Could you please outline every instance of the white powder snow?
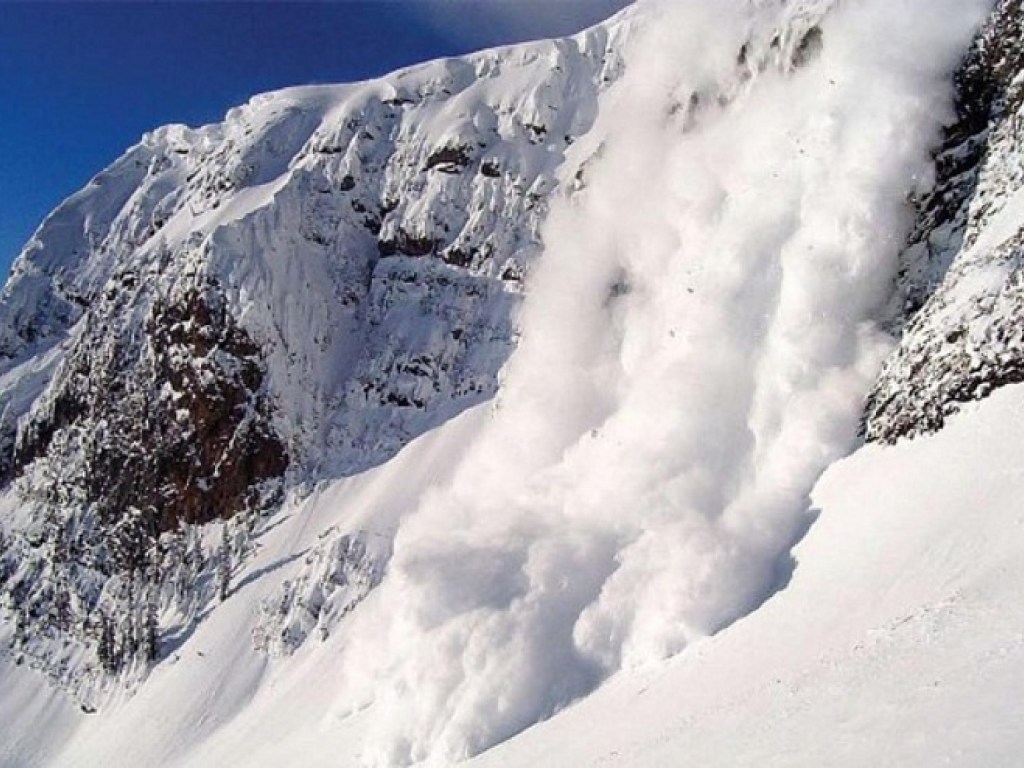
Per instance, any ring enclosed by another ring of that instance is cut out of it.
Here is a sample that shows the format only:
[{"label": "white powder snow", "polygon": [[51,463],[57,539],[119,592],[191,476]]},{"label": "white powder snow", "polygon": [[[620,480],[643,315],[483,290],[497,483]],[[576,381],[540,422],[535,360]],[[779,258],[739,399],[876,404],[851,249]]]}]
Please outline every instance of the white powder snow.
[{"label": "white powder snow", "polygon": [[[864,394],[889,347],[870,322],[887,298],[894,262],[909,222],[905,196],[927,176],[928,152],[949,109],[949,74],[986,3],[872,0],[856,4],[759,2],[664,2],[627,60],[627,74],[594,129],[605,145],[581,195],[557,205],[546,228],[546,250],[522,314],[523,342],[509,364],[493,419],[447,487],[434,491],[402,525],[383,592],[351,626],[347,661],[354,679],[352,701],[375,699],[375,760],[448,762],[489,747],[584,694],[611,672],[660,660],[750,611],[785,577],[790,547],[809,523],[808,494],[824,467],[850,449]],[[791,67],[805,34],[820,21],[822,47],[806,43],[807,63]]]}]

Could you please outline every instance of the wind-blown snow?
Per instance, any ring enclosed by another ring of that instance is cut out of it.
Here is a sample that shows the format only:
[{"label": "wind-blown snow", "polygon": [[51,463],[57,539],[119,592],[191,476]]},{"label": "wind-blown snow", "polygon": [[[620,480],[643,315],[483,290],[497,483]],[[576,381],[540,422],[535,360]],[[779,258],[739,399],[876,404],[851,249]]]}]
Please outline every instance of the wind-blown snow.
[{"label": "wind-blown snow", "polygon": [[488,747],[553,712],[618,669],[653,663],[746,614],[786,577],[789,549],[809,523],[808,494],[822,470],[851,447],[862,399],[890,345],[871,322],[887,301],[895,259],[909,222],[905,197],[927,179],[928,151],[949,108],[949,73],[986,4],[981,0],[865,0],[859,3],[690,0],[659,5],[627,61],[627,71],[589,137],[601,158],[588,169],[585,191],[555,207],[545,231],[546,249],[522,310],[522,343],[510,362],[492,419],[447,486],[436,490],[401,524],[388,577],[351,623],[346,656],[351,682],[338,711],[375,699],[375,759],[381,762],[451,761]]}]

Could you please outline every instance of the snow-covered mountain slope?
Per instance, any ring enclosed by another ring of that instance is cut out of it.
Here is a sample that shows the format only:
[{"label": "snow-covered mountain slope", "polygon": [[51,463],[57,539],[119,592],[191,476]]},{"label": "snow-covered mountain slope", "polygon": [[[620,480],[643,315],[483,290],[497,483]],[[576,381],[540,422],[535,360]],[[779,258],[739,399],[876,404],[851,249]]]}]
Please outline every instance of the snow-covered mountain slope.
[{"label": "snow-covered mountain slope", "polygon": [[[302,88],[256,97],[219,124],[196,130],[174,125],[152,133],[48,218],[18,260],[1,302],[7,359],[62,342],[69,333],[76,349],[113,337],[124,367],[135,367],[157,329],[174,328],[176,308],[188,318],[200,314],[196,301],[220,305],[259,350],[274,427],[294,461],[314,462],[333,452],[360,468],[385,458],[423,425],[441,400],[474,401],[494,393],[494,376],[512,343],[508,315],[529,261],[539,248],[538,229],[566,152],[595,119],[597,96],[621,71],[618,38],[628,30],[625,20],[574,38],[423,65],[382,80],[353,86]],[[76,417],[33,411],[17,433],[21,465],[49,446],[49,432],[63,430]],[[91,317],[103,318],[104,332],[79,343]],[[49,401],[76,387],[58,375]],[[90,359],[83,374],[98,378],[103,365]],[[386,410],[389,429],[382,430],[373,413]],[[109,415],[95,406],[85,409],[94,420]],[[184,350],[185,361],[203,357],[202,350]],[[7,421],[12,429],[23,411],[13,410]],[[137,371],[129,370],[126,385],[136,387]]]},{"label": "snow-covered mountain slope", "polygon": [[[939,434],[892,447],[868,446],[830,468],[812,494],[817,522],[794,552],[796,564],[791,582],[754,614],[654,669],[621,672],[589,697],[470,762],[469,766],[604,765],[672,766],[687,761],[710,766],[932,766],[1015,766],[1020,755],[1019,702],[1024,686],[1024,574],[1019,554],[1024,544],[1024,525],[1018,500],[1024,488],[1018,457],[1024,448],[1024,389],[1007,386],[984,403],[971,405]],[[373,709],[346,711],[335,699],[344,677],[336,663],[345,643],[339,635],[304,647],[288,660],[268,660],[245,642],[252,603],[291,576],[323,532],[356,519],[396,514],[433,483],[443,482],[473,433],[486,423],[486,411],[478,408],[411,444],[397,459],[288,510],[279,526],[260,537],[252,578],[154,672],[142,691],[98,714],[85,714],[21,668],[0,666],[4,731],[19,737],[0,742],[0,763],[7,765],[249,765],[358,766]]]},{"label": "snow-covered mountain slope", "polygon": [[[475,408],[412,442],[390,462],[319,490],[300,502],[286,505],[254,540],[254,552],[232,587],[232,594],[185,638],[176,638],[164,648],[164,657],[136,693],[107,699],[99,712],[85,713],[57,691],[46,691],[39,675],[28,675],[20,668],[0,664],[0,680],[12,694],[0,707],[5,731],[25,735],[26,745],[14,739],[0,742],[0,764],[32,765],[36,760],[55,765],[171,765],[177,763],[239,764],[251,759],[220,745],[222,739],[253,738],[252,760],[289,734],[300,743],[316,744],[323,724],[332,732],[331,738],[306,754],[283,760],[284,764],[303,764],[316,759],[332,764],[347,756],[355,758],[355,746],[332,727],[340,720],[337,696],[344,674],[338,662],[346,641],[344,633],[326,632],[285,659],[267,655],[255,642],[257,606],[280,607],[280,593],[318,563],[315,555],[344,530],[360,531],[370,547],[389,540],[396,522],[432,486],[446,481],[488,416],[485,407]],[[45,735],[32,743],[39,731],[37,715],[47,707]]]},{"label": "snow-covered mountain slope", "polygon": [[[257,97],[218,124],[196,129],[173,125],[153,132],[47,218],[21,255],[0,298],[0,467],[10,485],[2,571],[22,651],[48,667],[52,642],[69,636],[110,671],[133,665],[154,612],[178,616],[160,620],[167,635],[194,622],[217,567],[190,526],[238,515],[231,548],[240,559],[257,514],[275,510],[285,492],[364,469],[387,459],[414,436],[494,394],[499,370],[513,346],[522,279],[541,246],[539,230],[561,176],[582,184],[583,162],[595,148],[573,147],[595,120],[599,95],[621,74],[623,41],[632,25],[629,14],[577,36],[427,64],[369,83],[293,89]],[[82,665],[60,661],[60,677],[76,677]],[[100,650],[106,632],[118,652]]]},{"label": "snow-covered mountain slope", "polygon": [[[298,89],[256,98],[217,127],[158,130],[43,223],[0,300],[5,362],[0,374],[10,485],[0,500],[0,570],[7,609],[0,677],[15,693],[3,706],[7,761],[22,765],[449,764],[481,752],[484,764],[676,764],[684,753],[708,763],[886,762],[879,745],[908,729],[943,730],[940,738],[902,743],[894,763],[922,764],[975,747],[997,764],[1019,743],[998,710],[1018,690],[1020,574],[1010,566],[1012,499],[1016,388],[927,441],[864,451],[819,477],[856,445],[858,424],[882,441],[939,427],[955,402],[979,398],[1011,380],[1013,343],[993,351],[984,339],[1012,337],[1018,229],[1019,0],[1001,0],[956,78],[952,75],[991,4],[985,0],[734,0],[650,2],[577,37],[435,63],[362,85]],[[957,361],[965,322],[975,348],[1011,365],[964,369]],[[80,712],[42,691],[36,669],[76,697]],[[928,685],[961,652],[976,662],[946,674],[951,696]],[[918,718],[881,708],[905,687]],[[980,488],[994,511],[982,526],[968,514]],[[828,749],[823,732],[841,722],[842,753]],[[961,468],[944,466],[955,445],[971,453]],[[634,731],[623,724],[624,711],[647,713]],[[607,735],[586,737],[585,724],[604,723]],[[856,694],[848,708],[832,702],[840,690]]]}]

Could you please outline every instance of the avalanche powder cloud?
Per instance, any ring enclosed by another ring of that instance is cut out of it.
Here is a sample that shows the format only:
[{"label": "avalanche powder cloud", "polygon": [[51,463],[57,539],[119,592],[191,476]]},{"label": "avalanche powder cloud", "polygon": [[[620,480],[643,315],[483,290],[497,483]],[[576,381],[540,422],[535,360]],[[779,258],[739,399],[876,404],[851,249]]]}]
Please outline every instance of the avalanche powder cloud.
[{"label": "avalanche powder cloud", "polygon": [[580,152],[596,151],[583,191],[556,204],[544,234],[546,250],[534,273],[521,319],[522,343],[509,363],[492,419],[447,487],[438,489],[403,520],[386,582],[353,618],[346,660],[352,682],[341,707],[375,701],[377,763],[448,762],[484,749],[557,710],[619,669],[654,663],[752,610],[786,577],[790,548],[812,519],[807,494],[825,467],[852,447],[863,397],[891,344],[872,323],[887,301],[896,258],[910,220],[907,195],[928,181],[928,151],[949,111],[949,74],[987,4],[984,0],[723,0],[678,0],[647,6],[648,20],[628,58],[628,70]]}]

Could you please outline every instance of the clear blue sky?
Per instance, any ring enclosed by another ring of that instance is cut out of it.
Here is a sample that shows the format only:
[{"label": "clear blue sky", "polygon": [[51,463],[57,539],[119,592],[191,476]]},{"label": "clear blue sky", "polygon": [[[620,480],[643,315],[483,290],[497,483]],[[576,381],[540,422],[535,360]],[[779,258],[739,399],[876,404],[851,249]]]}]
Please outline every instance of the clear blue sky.
[{"label": "clear blue sky", "polygon": [[364,79],[415,62],[509,42],[568,34],[598,21],[628,4],[629,0],[345,0],[334,2],[211,2],[11,3],[0,1],[0,275],[6,276],[11,261],[45,215],[152,128],[175,121],[196,125],[219,120],[228,109],[256,93],[291,85]]}]

